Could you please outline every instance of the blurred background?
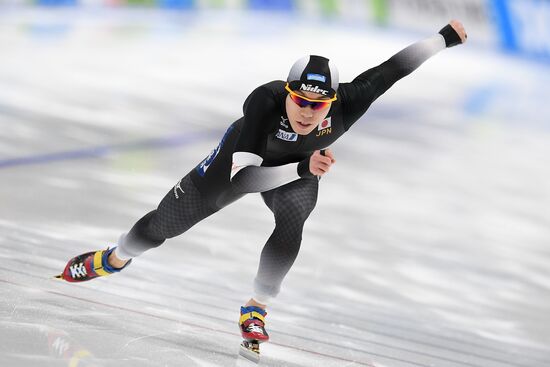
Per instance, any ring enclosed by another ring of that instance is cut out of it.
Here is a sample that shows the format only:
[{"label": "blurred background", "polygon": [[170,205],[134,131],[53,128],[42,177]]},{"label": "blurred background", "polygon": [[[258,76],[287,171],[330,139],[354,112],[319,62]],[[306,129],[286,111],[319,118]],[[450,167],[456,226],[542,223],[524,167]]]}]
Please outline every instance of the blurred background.
[{"label": "blurred background", "polygon": [[258,195],[249,195],[180,236],[138,258],[122,274],[79,285],[51,281],[72,256],[111,245],[143,215],[155,207],[167,191],[215,147],[228,125],[242,115],[242,103],[257,85],[286,77],[292,62],[307,54],[321,54],[335,61],[343,82],[380,63],[413,42],[433,35],[453,18],[462,21],[469,35],[467,44],[441,52],[386,92],[333,148],[338,163],[322,181],[317,207],[306,224],[300,255],[268,313],[272,341],[261,348],[265,366],[550,366],[550,246],[550,0],[89,0],[0,0],[0,303],[0,365],[5,366],[242,366],[236,352],[240,341],[236,324],[239,306],[248,299],[262,247],[272,230],[274,221]]}]

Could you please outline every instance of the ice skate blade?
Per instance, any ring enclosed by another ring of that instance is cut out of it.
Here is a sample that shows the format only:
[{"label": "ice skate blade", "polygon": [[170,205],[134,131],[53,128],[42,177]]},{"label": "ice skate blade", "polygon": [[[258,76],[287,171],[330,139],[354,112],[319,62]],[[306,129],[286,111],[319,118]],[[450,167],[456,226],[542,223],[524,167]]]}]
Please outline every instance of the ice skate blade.
[{"label": "ice skate blade", "polygon": [[239,354],[243,357],[255,363],[259,363],[260,359],[259,343],[253,343],[245,341],[243,341],[240,346]]},{"label": "ice skate blade", "polygon": [[63,274],[58,274],[60,275],[57,275],[51,278],[53,279],[61,281],[64,281]]}]

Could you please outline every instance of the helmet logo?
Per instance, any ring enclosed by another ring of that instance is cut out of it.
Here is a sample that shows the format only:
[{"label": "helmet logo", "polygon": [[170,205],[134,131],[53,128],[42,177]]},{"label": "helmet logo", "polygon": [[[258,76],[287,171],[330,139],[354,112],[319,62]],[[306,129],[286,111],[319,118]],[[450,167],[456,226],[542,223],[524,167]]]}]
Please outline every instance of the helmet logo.
[{"label": "helmet logo", "polygon": [[330,93],[326,90],[322,89],[317,86],[313,86],[309,84],[306,84],[308,85],[302,83],[300,89],[305,91],[317,93],[324,95],[328,95]]},{"label": "helmet logo", "polygon": [[326,77],[322,75],[313,73],[308,73],[307,76],[307,80],[314,80],[319,81],[325,83],[326,81]]}]

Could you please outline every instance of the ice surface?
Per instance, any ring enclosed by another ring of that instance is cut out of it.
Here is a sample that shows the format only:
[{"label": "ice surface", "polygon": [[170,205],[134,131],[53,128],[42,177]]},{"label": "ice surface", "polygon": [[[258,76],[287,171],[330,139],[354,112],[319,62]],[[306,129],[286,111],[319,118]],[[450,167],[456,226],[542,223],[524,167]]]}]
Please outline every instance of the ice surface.
[{"label": "ice surface", "polygon": [[[175,239],[139,258],[120,275],[76,285],[52,280],[71,256],[110,244],[162,198],[166,192],[216,145],[227,125],[240,116],[244,97],[259,84],[284,77],[293,61],[304,54],[319,53],[335,59],[344,82],[414,41],[415,37],[368,28],[358,29],[305,24],[275,16],[206,14],[193,17],[154,13],[117,13],[107,18],[73,11],[69,14],[40,11],[2,14],[0,38],[0,366],[247,366],[247,362],[237,358],[240,339],[236,324],[240,305],[248,299],[261,250],[274,222],[258,195],[249,195]],[[333,147],[338,163],[322,181],[318,205],[306,226],[300,256],[284,283],[282,292],[269,308],[268,325],[272,341],[262,347],[262,366],[450,366],[493,367],[550,365],[550,271],[550,211],[549,77],[548,68],[502,57],[477,47],[472,34],[472,45],[442,52],[379,99],[359,123]],[[64,34],[33,33],[32,24],[67,24],[71,30]]]}]

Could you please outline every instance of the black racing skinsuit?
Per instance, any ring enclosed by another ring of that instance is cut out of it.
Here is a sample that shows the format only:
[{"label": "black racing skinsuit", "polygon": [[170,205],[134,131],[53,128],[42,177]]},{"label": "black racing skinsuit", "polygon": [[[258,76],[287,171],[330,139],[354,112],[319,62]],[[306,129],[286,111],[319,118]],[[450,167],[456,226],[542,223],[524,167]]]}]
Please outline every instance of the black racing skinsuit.
[{"label": "black racing skinsuit", "polygon": [[[265,203],[274,214],[276,227],[263,249],[257,276],[255,280],[255,298],[264,301],[278,294],[282,280],[292,265],[299,251],[304,223],[316,204],[319,180],[308,172],[296,174],[294,178],[281,178],[282,171],[286,166],[286,172],[298,162],[306,162],[315,150],[327,148],[340,137],[365,113],[372,103],[398,80],[409,74],[430,57],[447,46],[456,45],[456,34],[446,33],[416,43],[404,49],[383,63],[362,73],[349,83],[340,83],[337,93],[338,99],[332,103],[328,115],[318,128],[304,136],[295,133],[287,119],[285,108],[287,93],[284,81],[274,81],[261,86],[253,91],[244,103],[244,116],[231,124],[217,147],[196,167],[190,172],[166,195],[157,208],[140,219],[127,235],[122,236],[118,244],[122,254],[133,257],[161,244],[167,239],[183,233],[193,225],[249,192],[261,192]],[[262,159],[261,165],[250,165],[243,168],[230,179],[234,152],[252,153]],[[454,45],[448,38],[455,37]]]}]

